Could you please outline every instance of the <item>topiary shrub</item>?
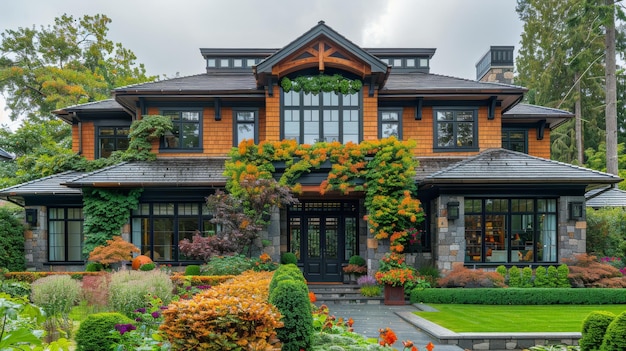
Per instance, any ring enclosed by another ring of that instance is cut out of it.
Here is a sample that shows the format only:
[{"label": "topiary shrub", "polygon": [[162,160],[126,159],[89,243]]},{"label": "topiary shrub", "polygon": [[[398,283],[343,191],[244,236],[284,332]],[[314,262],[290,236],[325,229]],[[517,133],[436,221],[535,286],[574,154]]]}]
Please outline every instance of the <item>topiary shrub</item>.
[{"label": "topiary shrub", "polygon": [[141,271],[150,271],[155,269],[156,268],[156,264],[153,262],[149,262],[151,263],[146,263],[140,266],[139,269]]},{"label": "topiary shrub", "polygon": [[189,276],[196,276],[200,275],[200,266],[196,265],[190,265],[186,266],[184,275]]},{"label": "topiary shrub", "polygon": [[276,270],[269,285],[269,293],[271,294],[279,282],[285,280],[297,280],[302,282],[306,284],[306,281],[302,273],[298,267],[294,264],[283,264]]},{"label": "topiary shrub", "polygon": [[607,311],[594,311],[587,316],[583,322],[582,329],[582,336],[579,342],[579,344],[581,351],[595,351],[600,350],[606,331],[611,322],[615,319],[616,315]]},{"label": "topiary shrub", "polygon": [[75,337],[77,351],[110,351],[114,345],[118,344],[121,338],[120,333],[112,333],[115,329],[115,324],[129,324],[133,322],[131,319],[120,313],[114,312],[107,312],[103,313],[90,314],[85,320],[81,322]]},{"label": "topiary shrub", "polygon": [[23,271],[25,268],[25,262],[24,247],[25,243],[24,236],[24,226],[16,216],[12,214],[10,210],[0,206],[0,233],[3,233],[0,236],[0,267],[4,267],[11,271]]},{"label": "topiary shrub", "polygon": [[626,350],[626,312],[623,312],[617,316],[609,325],[604,336],[602,345],[600,350],[605,351],[621,351]]},{"label": "topiary shrub", "polygon": [[547,274],[547,270],[544,266],[540,266],[535,269],[535,273],[534,286],[538,288],[546,288],[550,287]]},{"label": "topiary shrub", "polygon": [[533,286],[532,277],[533,273],[532,268],[528,267],[524,267],[522,270],[521,281],[521,287],[524,288],[530,288]]},{"label": "topiary shrub", "polygon": [[507,275],[507,270],[505,266],[503,265],[501,265],[496,268],[496,273],[500,274],[505,281],[506,281]]},{"label": "topiary shrub", "polygon": [[554,288],[558,287],[558,283],[557,268],[554,266],[549,266],[547,270],[547,275],[548,283],[549,287]]},{"label": "topiary shrub", "polygon": [[311,312],[311,304],[308,294],[308,289],[305,283],[291,279],[279,281],[274,290],[270,292],[269,301],[278,308],[282,316],[283,327],[276,330],[278,338],[282,343],[282,351],[291,351],[308,350],[311,344],[313,332],[313,320]]},{"label": "topiary shrub", "polygon": [[358,255],[354,255],[352,256],[351,256],[348,263],[351,264],[353,264],[359,266],[365,266],[366,264],[366,263],[365,259]]},{"label": "topiary shrub", "polygon": [[562,288],[566,288],[571,287],[571,284],[568,277],[569,275],[569,267],[565,264],[561,264],[557,269],[557,287]]},{"label": "topiary shrub", "polygon": [[291,252],[285,252],[281,254],[280,263],[283,264],[292,264],[297,265],[297,262],[298,260],[295,254]]},{"label": "topiary shrub", "polygon": [[522,282],[520,269],[516,266],[512,266],[509,270],[509,281],[508,286],[514,288],[518,288],[522,286]]}]

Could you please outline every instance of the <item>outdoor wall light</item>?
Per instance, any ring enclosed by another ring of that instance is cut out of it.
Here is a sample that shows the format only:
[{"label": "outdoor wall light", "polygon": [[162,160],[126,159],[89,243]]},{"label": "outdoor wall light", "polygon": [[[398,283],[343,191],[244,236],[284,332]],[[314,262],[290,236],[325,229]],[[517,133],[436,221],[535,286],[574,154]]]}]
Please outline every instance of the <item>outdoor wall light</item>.
[{"label": "outdoor wall light", "polygon": [[459,218],[459,202],[457,201],[452,201],[447,203],[447,219],[450,220],[455,220]]},{"label": "outdoor wall light", "polygon": [[25,209],[25,219],[26,223],[31,224],[29,225],[35,226],[37,223],[37,209]]},{"label": "outdoor wall light", "polygon": [[569,205],[569,219],[572,220],[582,220],[583,218],[583,203],[581,202],[570,202]]}]

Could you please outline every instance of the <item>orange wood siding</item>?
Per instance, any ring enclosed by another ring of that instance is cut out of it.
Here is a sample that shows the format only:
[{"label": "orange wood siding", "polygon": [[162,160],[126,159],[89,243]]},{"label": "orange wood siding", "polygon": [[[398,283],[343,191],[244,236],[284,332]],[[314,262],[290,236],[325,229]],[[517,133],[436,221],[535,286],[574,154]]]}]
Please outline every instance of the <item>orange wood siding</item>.
[{"label": "orange wood siding", "polygon": [[91,160],[95,160],[95,146],[96,140],[94,123],[90,122],[81,122],[81,126],[76,124],[72,125],[72,151],[76,153],[81,153],[86,159]]},{"label": "orange wood siding", "polygon": [[363,96],[363,140],[374,140],[378,139],[378,105],[377,101],[378,97],[378,92],[376,91],[374,92],[374,96],[370,97],[369,94],[369,87],[364,85],[362,94]]},{"label": "orange wood siding", "polygon": [[547,159],[550,159],[550,145],[551,147],[550,138],[550,132],[547,128],[544,132],[544,136],[543,140],[537,140],[537,128],[532,128],[528,130],[528,154],[531,155]]},{"label": "orange wood siding", "polygon": [[[263,124],[263,129],[259,132],[260,141],[268,140],[269,141],[278,141],[280,138],[280,98],[282,91],[278,85],[274,85],[273,90],[273,96],[271,96],[266,91],[266,97],[265,120]],[[260,124],[258,128],[262,128]]]}]

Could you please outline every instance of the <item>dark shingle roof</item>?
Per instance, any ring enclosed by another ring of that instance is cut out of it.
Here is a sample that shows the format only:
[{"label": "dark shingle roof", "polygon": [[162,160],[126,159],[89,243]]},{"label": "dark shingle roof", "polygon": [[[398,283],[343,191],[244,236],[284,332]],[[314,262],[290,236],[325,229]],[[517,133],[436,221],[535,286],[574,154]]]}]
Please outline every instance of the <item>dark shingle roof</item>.
[{"label": "dark shingle roof", "polygon": [[503,113],[503,117],[525,117],[530,116],[530,117],[539,115],[559,117],[574,117],[573,113],[564,110],[534,105],[521,103],[516,105],[509,110],[507,112]]},{"label": "dark shingle roof", "polygon": [[81,195],[81,190],[69,188],[61,184],[84,174],[84,172],[68,171],[35,180],[20,184],[0,190],[0,196],[4,197],[30,195]]},{"label": "dark shingle roof", "polygon": [[499,83],[483,82],[435,74],[414,72],[414,73],[390,74],[386,84],[380,93],[383,94],[399,91],[431,92],[433,91],[458,92],[466,92],[471,91],[475,92],[479,91],[487,93],[490,91],[498,91],[516,93],[524,93],[527,89],[517,86]]},{"label": "dark shingle roof", "polygon": [[263,93],[263,90],[257,89],[256,82],[252,72],[249,74],[238,74],[228,73],[221,74],[216,73],[212,74],[207,73],[177,78],[168,79],[154,82],[137,84],[118,88],[115,89],[115,93],[151,92],[168,93],[179,93],[200,92],[205,93],[214,92],[243,91],[258,92]]},{"label": "dark shingle roof", "polygon": [[535,184],[561,183],[568,184],[610,184],[622,181],[618,176],[568,164],[532,156],[522,153],[504,149],[491,149],[424,177],[419,183],[424,184],[428,183],[449,184],[477,184],[486,183],[493,184],[497,183],[504,184],[520,183]]},{"label": "dark shingle roof", "polygon": [[225,158],[175,158],[169,159],[158,159],[154,161],[147,161],[125,162],[80,176],[66,182],[65,184],[70,187],[174,187],[213,186],[223,186],[227,180],[223,175]]},{"label": "dark shingle roof", "polygon": [[104,110],[108,111],[113,110],[119,110],[119,111],[123,110],[122,106],[119,103],[112,99],[107,99],[99,101],[86,103],[63,108],[62,110],[69,111],[97,111]]},{"label": "dark shingle roof", "polygon": [[595,190],[590,191],[585,194],[586,200],[586,205],[590,207],[596,208],[611,207],[622,207],[626,208],[626,191],[619,189],[610,187],[612,188],[593,189]]}]

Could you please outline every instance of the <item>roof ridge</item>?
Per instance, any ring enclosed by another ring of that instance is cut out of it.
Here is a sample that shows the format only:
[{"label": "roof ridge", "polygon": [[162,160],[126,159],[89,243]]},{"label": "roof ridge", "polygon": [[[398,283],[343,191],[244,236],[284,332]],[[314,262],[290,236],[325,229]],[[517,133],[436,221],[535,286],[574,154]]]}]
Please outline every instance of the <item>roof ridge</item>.
[{"label": "roof ridge", "polygon": [[152,81],[149,81],[140,83],[136,83],[124,86],[122,86],[114,88],[114,91],[121,89],[131,88],[134,87],[147,84],[152,84],[167,81],[172,81],[182,79],[199,76],[205,75],[209,75],[205,72],[200,73],[188,75],[173,77],[175,78],[160,79],[156,79]]}]

